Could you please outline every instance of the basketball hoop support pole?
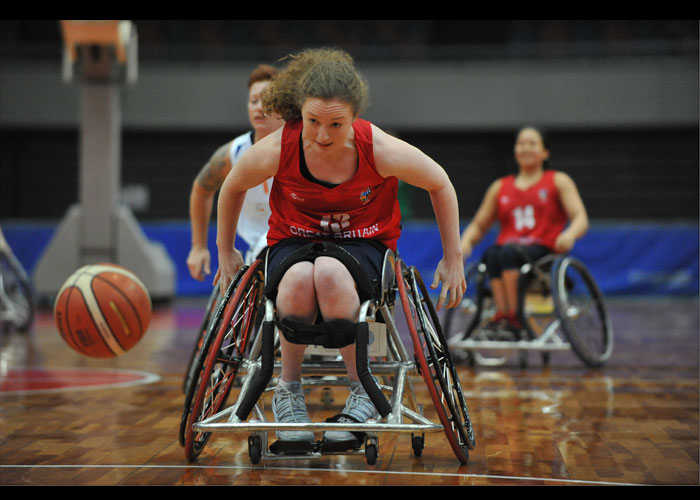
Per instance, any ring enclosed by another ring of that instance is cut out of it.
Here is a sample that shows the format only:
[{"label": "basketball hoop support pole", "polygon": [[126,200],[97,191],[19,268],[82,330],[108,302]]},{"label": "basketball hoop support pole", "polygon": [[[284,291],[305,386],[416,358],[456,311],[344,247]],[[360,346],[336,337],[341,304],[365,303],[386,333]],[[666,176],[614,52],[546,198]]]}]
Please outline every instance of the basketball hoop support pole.
[{"label": "basketball hoop support pole", "polygon": [[[122,265],[130,270],[140,278],[154,299],[170,299],[174,296],[175,280],[174,265],[162,245],[149,241],[129,208],[120,203],[119,195],[121,182],[121,110],[120,101],[121,81],[126,77],[132,84],[135,80],[135,32],[121,41],[119,30],[124,31],[124,24],[116,25],[117,21],[62,21],[64,37],[64,79],[72,81],[74,68],[80,68],[81,81],[79,158],[79,201],[69,208],[38,263],[34,276],[36,291],[40,296],[53,297],[70,274],[83,265],[106,262]],[[129,54],[133,60],[126,61]]]}]

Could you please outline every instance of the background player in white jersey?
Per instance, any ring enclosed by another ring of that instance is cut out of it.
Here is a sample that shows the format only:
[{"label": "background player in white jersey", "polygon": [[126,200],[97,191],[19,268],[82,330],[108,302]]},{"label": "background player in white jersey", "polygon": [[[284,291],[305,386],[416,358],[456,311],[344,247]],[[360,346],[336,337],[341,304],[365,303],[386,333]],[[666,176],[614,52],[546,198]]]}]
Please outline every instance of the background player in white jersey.
[{"label": "background player in white jersey", "polygon": [[[268,65],[260,65],[251,73],[248,83],[248,109],[249,119],[253,130],[242,135],[219,148],[202,168],[193,182],[189,207],[192,236],[192,245],[187,260],[187,265],[192,277],[201,281],[211,272],[211,257],[208,248],[208,230],[215,194],[219,190],[232,166],[243,153],[254,144],[283,125],[284,121],[275,116],[266,116],[262,110],[260,94],[277,72],[276,68]],[[266,235],[268,227],[269,209],[269,195],[272,179],[270,179],[247,192],[237,230],[238,234],[249,246],[245,262],[250,263],[266,245]]]}]

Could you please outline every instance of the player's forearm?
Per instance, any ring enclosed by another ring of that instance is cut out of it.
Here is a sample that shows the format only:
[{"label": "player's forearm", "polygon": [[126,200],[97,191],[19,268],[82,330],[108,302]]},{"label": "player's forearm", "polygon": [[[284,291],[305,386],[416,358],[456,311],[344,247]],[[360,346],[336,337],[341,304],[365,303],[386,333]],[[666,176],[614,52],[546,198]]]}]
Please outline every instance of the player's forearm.
[{"label": "player's forearm", "polygon": [[442,244],[444,257],[448,260],[455,259],[462,259],[458,204],[456,193],[451,183],[447,182],[441,187],[429,192],[438,225]]},{"label": "player's forearm", "polygon": [[588,218],[586,213],[580,213],[573,217],[566,231],[576,240],[577,240],[584,236],[588,230],[589,226]]},{"label": "player's forearm", "polygon": [[207,191],[199,186],[194,182],[190,197],[190,203],[189,207],[192,238],[191,242],[193,247],[207,247],[209,222],[212,214],[214,194]]},{"label": "player's forearm", "polygon": [[470,248],[479,243],[484,236],[484,232],[480,226],[476,221],[472,221],[467,227],[464,232],[461,239],[462,247],[462,252],[465,253],[465,246]]},{"label": "player's forearm", "polygon": [[219,197],[217,207],[217,237],[216,242],[219,252],[232,251],[235,247],[235,239],[238,221],[242,208],[246,193],[222,188]]}]

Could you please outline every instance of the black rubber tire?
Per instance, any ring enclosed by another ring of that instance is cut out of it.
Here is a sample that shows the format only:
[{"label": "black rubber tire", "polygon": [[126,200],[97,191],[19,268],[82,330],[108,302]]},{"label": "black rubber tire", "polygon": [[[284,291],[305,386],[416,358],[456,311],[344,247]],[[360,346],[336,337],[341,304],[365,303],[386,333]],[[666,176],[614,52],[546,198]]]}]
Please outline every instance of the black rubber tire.
[{"label": "black rubber tire", "polygon": [[552,269],[552,280],[554,305],[563,330],[570,343],[573,350],[586,365],[597,368],[603,365],[611,356],[613,348],[613,330],[610,318],[606,308],[603,296],[589,271],[582,262],[570,256],[562,256],[555,260]]}]

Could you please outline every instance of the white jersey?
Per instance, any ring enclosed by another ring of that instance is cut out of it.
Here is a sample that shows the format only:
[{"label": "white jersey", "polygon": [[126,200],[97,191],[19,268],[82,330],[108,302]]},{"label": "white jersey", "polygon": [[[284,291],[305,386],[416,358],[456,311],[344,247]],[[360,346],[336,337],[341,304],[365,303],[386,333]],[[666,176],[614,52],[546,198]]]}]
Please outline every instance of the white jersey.
[{"label": "white jersey", "polygon": [[[243,205],[239,219],[237,230],[237,234],[248,244],[249,248],[245,258],[246,263],[250,263],[267,244],[268,220],[270,216],[269,199],[272,177],[262,184],[248,190]],[[248,150],[253,144],[253,133],[252,131],[235,138],[232,142],[229,153],[232,166],[234,165],[244,152]]]}]

